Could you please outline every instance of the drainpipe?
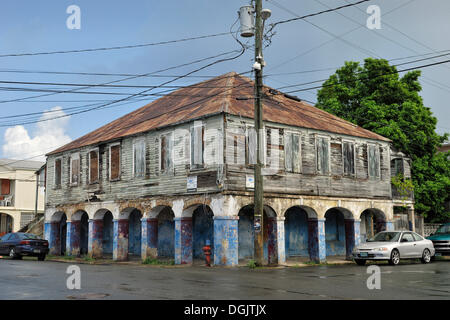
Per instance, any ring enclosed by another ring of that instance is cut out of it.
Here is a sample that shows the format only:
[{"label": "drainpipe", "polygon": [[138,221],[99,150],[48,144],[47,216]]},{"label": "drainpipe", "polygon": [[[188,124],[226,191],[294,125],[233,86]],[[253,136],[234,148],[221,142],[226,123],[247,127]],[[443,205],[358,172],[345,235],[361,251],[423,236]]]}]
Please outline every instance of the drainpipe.
[{"label": "drainpipe", "polygon": [[39,182],[39,174],[38,172],[34,173],[36,174],[36,186],[35,203],[35,208],[34,212],[35,214],[34,218],[36,218],[37,214],[38,206],[38,198]]}]

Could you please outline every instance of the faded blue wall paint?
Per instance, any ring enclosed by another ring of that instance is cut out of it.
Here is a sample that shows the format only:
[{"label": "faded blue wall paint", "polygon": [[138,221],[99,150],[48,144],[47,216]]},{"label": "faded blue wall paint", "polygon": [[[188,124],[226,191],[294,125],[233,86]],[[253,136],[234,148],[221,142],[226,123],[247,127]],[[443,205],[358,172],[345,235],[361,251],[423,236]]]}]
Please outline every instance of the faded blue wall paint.
[{"label": "faded blue wall paint", "polygon": [[286,261],[285,246],[285,221],[278,218],[277,223],[277,235],[278,255],[278,263],[283,265]]},{"label": "faded blue wall paint", "polygon": [[137,255],[141,256],[141,214],[139,211],[135,210],[130,213],[129,217],[129,221],[128,244],[128,253],[130,254]]},{"label": "faded blue wall paint", "polygon": [[326,262],[326,250],[325,227],[325,219],[308,219],[308,230],[309,248],[310,260],[318,262]]},{"label": "faded blue wall paint", "polygon": [[103,223],[103,240],[102,238],[103,246],[103,253],[108,254],[112,254],[113,248],[113,218],[112,213],[108,212],[104,214]]},{"label": "faded blue wall paint", "polygon": [[309,257],[309,248],[308,225],[308,220],[307,213],[299,208],[287,210],[286,219],[284,223],[285,227],[285,243],[286,257],[302,256]]},{"label": "faded blue wall paint", "polygon": [[80,251],[80,221],[73,221],[71,222],[67,222],[66,248],[66,255],[78,256]]},{"label": "faded blue wall paint", "polygon": [[114,232],[113,241],[113,259],[116,260],[123,261],[128,259],[128,239],[129,225],[127,220],[119,219],[121,220],[113,220],[114,225],[113,234]]},{"label": "faded blue wall paint", "polygon": [[212,212],[201,206],[195,210],[194,210],[192,222],[193,224],[193,258],[204,259],[204,256],[202,248],[206,244],[206,240],[209,240],[211,244],[212,256],[211,255],[212,262],[214,257],[214,225],[213,216]]},{"label": "faded blue wall paint", "polygon": [[331,210],[326,213],[325,218],[326,219],[325,224],[326,253],[327,256],[346,255],[345,243],[346,243],[344,218],[343,214],[336,210]]},{"label": "faded blue wall paint", "polygon": [[238,264],[238,217],[214,216],[214,241],[215,245],[214,250],[214,264],[219,265],[234,266]]},{"label": "faded blue wall paint", "polygon": [[253,216],[251,210],[247,210],[243,209],[239,215],[238,226],[238,246],[239,244],[238,255],[239,259],[249,259],[253,258],[254,250],[254,221]]},{"label": "faded blue wall paint", "polygon": [[83,213],[80,223],[80,254],[87,254],[88,252],[89,224],[89,218],[87,214],[88,213]]},{"label": "faded blue wall paint", "polygon": [[173,219],[173,215],[171,212],[164,211],[159,214],[158,219],[158,236],[157,240],[158,256],[161,257],[173,258],[175,253],[175,223]]},{"label": "faded blue wall paint", "polygon": [[346,243],[346,258],[349,260],[353,259],[352,258],[352,252],[355,246],[359,245],[360,241],[360,221],[350,220],[346,219],[345,221]]},{"label": "faded blue wall paint", "polygon": [[178,217],[174,218],[175,222],[175,264],[191,264],[193,255],[192,246],[192,218],[182,218]]}]

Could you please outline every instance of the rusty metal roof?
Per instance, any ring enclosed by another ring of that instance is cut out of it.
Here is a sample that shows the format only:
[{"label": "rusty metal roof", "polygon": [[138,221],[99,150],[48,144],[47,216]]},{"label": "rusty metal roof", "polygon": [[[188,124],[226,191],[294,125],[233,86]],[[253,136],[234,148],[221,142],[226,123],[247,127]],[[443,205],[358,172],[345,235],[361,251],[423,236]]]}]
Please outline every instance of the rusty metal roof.
[{"label": "rusty metal roof", "polygon": [[[183,122],[218,113],[226,113],[250,118],[254,118],[253,81],[235,72],[231,72],[221,76],[179,89],[89,133],[49,153],[48,155],[55,154],[89,145],[93,145]],[[297,101],[269,87],[264,87],[263,111],[264,121],[272,122],[365,138],[386,141],[391,140],[362,128],[302,101]]]}]

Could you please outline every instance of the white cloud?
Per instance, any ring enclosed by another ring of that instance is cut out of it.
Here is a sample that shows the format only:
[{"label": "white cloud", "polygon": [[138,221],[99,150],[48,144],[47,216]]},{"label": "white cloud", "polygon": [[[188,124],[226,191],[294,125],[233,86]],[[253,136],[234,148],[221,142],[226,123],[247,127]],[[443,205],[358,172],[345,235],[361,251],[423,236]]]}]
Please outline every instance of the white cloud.
[{"label": "white cloud", "polygon": [[[4,140],[4,144],[2,148],[4,157],[14,159],[27,159],[32,157],[36,157],[30,160],[45,161],[45,154],[57,148],[70,142],[71,139],[65,132],[70,116],[46,121],[38,122],[35,130],[34,137],[31,138],[29,133],[25,127],[21,125],[9,128],[5,131]],[[40,119],[41,120],[51,119],[55,117],[59,117],[65,115],[65,114],[61,107],[57,106],[49,110],[45,110]]]}]

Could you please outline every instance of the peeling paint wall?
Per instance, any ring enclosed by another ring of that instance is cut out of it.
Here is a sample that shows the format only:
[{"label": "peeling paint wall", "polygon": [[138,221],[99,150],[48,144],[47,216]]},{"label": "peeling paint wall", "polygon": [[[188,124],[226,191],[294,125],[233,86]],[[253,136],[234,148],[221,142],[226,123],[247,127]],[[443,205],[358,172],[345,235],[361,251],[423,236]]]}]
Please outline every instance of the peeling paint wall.
[{"label": "peeling paint wall", "polygon": [[305,257],[309,256],[309,250],[308,221],[307,213],[303,210],[299,208],[293,208],[288,210],[286,214],[285,227],[285,243],[286,257],[304,256]]},{"label": "peeling paint wall", "polygon": [[167,206],[158,216],[157,226],[158,230],[157,245],[158,251],[158,257],[173,258],[175,253],[175,243],[174,245],[175,237],[175,228],[174,215],[171,210]]},{"label": "peeling paint wall", "polygon": [[[193,257],[199,259],[204,259],[204,256],[202,248],[206,245],[206,240],[209,240],[212,248],[212,253],[214,252],[214,225],[213,214],[209,207],[204,206],[200,205],[193,213]],[[214,257],[213,254],[211,256],[212,262]]]},{"label": "peeling paint wall", "polygon": [[130,213],[129,217],[128,250],[128,254],[139,255],[141,254],[141,218],[142,214],[137,210],[135,210]]},{"label": "peeling paint wall", "polygon": [[103,234],[102,239],[103,253],[106,254],[112,254],[113,250],[113,217],[111,212],[106,212],[103,218]]},{"label": "peeling paint wall", "polygon": [[345,242],[345,230],[344,217],[342,213],[336,210],[331,209],[326,213],[325,218],[326,218],[325,225],[326,252],[326,255],[329,256],[346,255]]}]

